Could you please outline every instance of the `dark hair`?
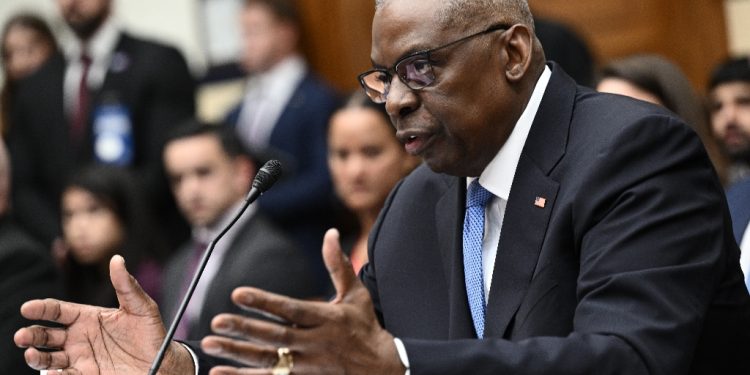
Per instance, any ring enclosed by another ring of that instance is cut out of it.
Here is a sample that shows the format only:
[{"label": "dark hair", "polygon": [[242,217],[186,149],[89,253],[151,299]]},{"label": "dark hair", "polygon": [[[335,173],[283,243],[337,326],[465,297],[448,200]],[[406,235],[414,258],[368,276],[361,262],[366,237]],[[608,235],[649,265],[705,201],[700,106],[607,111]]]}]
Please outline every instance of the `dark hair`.
[{"label": "dark hair", "polygon": [[258,161],[258,157],[246,149],[235,132],[233,128],[225,124],[203,122],[195,119],[191,119],[182,123],[171,131],[167,137],[165,143],[165,148],[170,142],[198,136],[209,135],[216,137],[220,142],[223,151],[231,157],[244,156],[249,158],[254,161]]},{"label": "dark hair", "polygon": [[717,86],[721,84],[738,81],[746,82],[750,83],[750,57],[745,56],[743,57],[731,58],[725,61],[715,68],[709,80],[708,89],[712,90]]},{"label": "dark hair", "polygon": [[9,31],[12,27],[20,26],[20,27],[33,30],[40,35],[42,41],[48,44],[52,50],[57,50],[57,45],[56,40],[50,28],[42,18],[36,15],[29,13],[20,13],[7,20],[3,28],[2,35],[2,58],[4,62],[6,58],[5,40]]},{"label": "dark hair", "polygon": [[[679,69],[673,64],[660,57],[648,55],[637,55],[612,62],[601,69],[600,74],[599,81],[609,78],[615,78],[624,80],[656,96],[663,105],[665,107],[676,113],[678,112],[673,98],[668,94],[668,86],[675,75],[673,72],[679,72]],[[664,76],[663,72],[670,72],[670,77]]]},{"label": "dark hair", "polygon": [[245,6],[259,5],[264,6],[269,9],[274,16],[283,22],[287,22],[297,27],[301,24],[301,19],[296,0],[245,0]]},{"label": "dark hair", "polygon": [[[124,256],[133,271],[147,259],[163,262],[167,256],[167,250],[148,210],[143,191],[130,171],[119,167],[104,165],[91,165],[78,170],[70,176],[65,185],[63,192],[74,187],[90,193],[98,201],[114,213],[124,227],[124,241],[117,252]],[[70,297],[84,303],[97,303],[109,305],[116,301],[114,294],[106,280],[107,274],[101,274],[102,265],[83,265],[70,258],[66,275]]]},{"label": "dark hair", "polygon": [[40,35],[42,41],[50,46],[52,53],[57,50],[57,42],[51,30],[45,21],[40,17],[30,13],[20,13],[7,20],[3,28],[0,38],[0,56],[4,70],[5,82],[0,95],[0,109],[3,111],[0,114],[0,136],[5,135],[9,129],[9,111],[12,93],[15,83],[8,79],[8,75],[6,58],[5,43],[9,30],[13,27],[20,27],[33,30]]},{"label": "dark hair", "polygon": [[711,134],[707,111],[702,99],[697,93],[686,76],[678,66],[662,56],[650,54],[639,54],[614,61],[602,68],[600,74],[599,81],[605,78],[618,78],[626,81],[656,96],[666,108],[675,113],[694,129],[702,141],[721,179],[725,178],[726,159],[720,152],[716,140]]},{"label": "dark hair", "polygon": [[[380,104],[373,102],[362,90],[358,90],[353,92],[346,101],[343,107],[340,108],[339,111],[351,108],[363,108],[370,109],[379,114],[386,124],[391,124],[390,116],[388,114],[385,108],[385,103],[380,103]],[[389,126],[395,135],[395,127]]]}]

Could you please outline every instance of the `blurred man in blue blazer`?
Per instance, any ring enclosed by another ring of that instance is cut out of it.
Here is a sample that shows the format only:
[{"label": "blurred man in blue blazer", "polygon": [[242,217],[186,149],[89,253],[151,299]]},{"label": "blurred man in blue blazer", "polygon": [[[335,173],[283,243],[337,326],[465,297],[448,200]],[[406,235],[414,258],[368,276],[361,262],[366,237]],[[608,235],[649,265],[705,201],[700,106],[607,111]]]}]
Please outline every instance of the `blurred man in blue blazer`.
[{"label": "blurred man in blue blazer", "polygon": [[240,104],[228,113],[226,122],[234,125],[238,134],[248,148],[260,154],[266,154],[280,160],[284,167],[284,175],[279,183],[259,199],[260,208],[286,230],[290,232],[319,266],[321,280],[327,281],[319,251],[323,233],[331,224],[329,219],[334,197],[327,165],[326,131],[329,118],[339,104],[339,99],[334,90],[312,73],[299,51],[300,27],[299,13],[294,1],[282,0],[246,0],[240,16],[243,44],[242,66],[248,73],[246,90]]}]

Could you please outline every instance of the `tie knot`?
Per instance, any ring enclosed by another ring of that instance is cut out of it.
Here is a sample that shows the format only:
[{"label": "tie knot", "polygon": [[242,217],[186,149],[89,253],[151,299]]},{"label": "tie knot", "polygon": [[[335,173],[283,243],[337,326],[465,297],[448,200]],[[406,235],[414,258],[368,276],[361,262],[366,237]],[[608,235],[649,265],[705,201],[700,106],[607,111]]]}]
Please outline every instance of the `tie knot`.
[{"label": "tie knot", "polygon": [[83,65],[88,66],[92,63],[92,60],[90,56],[86,53],[82,53],[80,57],[80,60]]},{"label": "tie knot", "polygon": [[476,179],[470,183],[467,196],[467,207],[473,207],[477,206],[484,207],[493,196],[494,195],[481,186],[478,179]]}]

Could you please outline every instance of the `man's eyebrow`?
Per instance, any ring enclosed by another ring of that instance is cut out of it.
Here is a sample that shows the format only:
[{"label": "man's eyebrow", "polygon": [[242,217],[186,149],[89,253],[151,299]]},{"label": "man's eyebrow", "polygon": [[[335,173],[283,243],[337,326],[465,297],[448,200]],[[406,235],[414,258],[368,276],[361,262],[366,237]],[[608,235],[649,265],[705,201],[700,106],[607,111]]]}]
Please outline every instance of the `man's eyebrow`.
[{"label": "man's eyebrow", "polygon": [[405,58],[421,54],[431,49],[431,47],[419,47],[415,48],[412,48],[406,51],[399,55],[393,64],[389,66],[377,63],[371,58],[371,63],[373,68],[378,69],[388,69],[392,68],[395,64]]}]

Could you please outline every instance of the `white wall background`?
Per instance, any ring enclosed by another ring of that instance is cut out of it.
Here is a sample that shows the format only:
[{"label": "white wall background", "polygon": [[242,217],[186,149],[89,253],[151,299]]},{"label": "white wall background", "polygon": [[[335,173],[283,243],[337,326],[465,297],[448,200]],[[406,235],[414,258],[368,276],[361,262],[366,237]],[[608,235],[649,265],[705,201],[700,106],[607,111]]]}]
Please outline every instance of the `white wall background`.
[{"label": "white wall background", "polygon": [[[124,24],[125,28],[135,34],[154,40],[165,42],[177,47],[182,51],[188,60],[192,70],[197,74],[203,71],[206,66],[201,37],[202,26],[199,22],[199,11],[200,1],[196,0],[115,0],[115,16]],[[64,29],[60,20],[55,0],[0,0],[0,25],[4,25],[6,19],[12,15],[22,10],[32,11],[45,17],[56,32],[63,33]]]},{"label": "white wall background", "polygon": [[[184,53],[195,73],[199,74],[205,69],[206,61],[202,37],[203,26],[199,20],[204,16],[200,0],[115,0],[115,14],[132,33],[175,45]],[[750,54],[750,0],[725,0],[730,54]],[[4,24],[7,18],[20,10],[29,10],[43,14],[57,31],[62,29],[57,12],[55,0],[0,0],[0,25]]]},{"label": "white wall background", "polygon": [[726,15],[728,32],[730,53],[735,55],[746,54],[750,54],[750,0],[725,0]]}]

